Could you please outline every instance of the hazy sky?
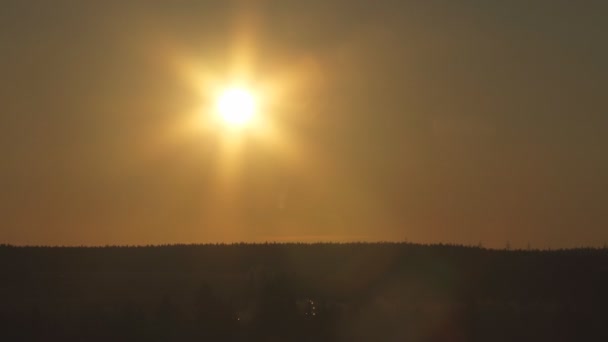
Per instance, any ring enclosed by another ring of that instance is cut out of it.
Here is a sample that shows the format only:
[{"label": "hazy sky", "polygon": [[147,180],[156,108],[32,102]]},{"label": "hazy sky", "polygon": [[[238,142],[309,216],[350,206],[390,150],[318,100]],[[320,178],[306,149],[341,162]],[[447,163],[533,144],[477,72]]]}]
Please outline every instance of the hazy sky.
[{"label": "hazy sky", "polygon": [[[131,244],[226,241],[407,240],[414,242],[451,242],[503,247],[508,240],[515,247],[555,247],[604,244],[608,239],[608,6],[606,1],[516,0],[241,1],[8,1],[0,6],[0,242],[22,244]],[[263,97],[267,88],[273,88],[272,105],[261,106],[259,114],[272,124],[275,132],[228,132],[205,123],[214,98],[203,90],[213,79],[216,85],[233,82],[238,66],[245,65],[247,82]]]}]

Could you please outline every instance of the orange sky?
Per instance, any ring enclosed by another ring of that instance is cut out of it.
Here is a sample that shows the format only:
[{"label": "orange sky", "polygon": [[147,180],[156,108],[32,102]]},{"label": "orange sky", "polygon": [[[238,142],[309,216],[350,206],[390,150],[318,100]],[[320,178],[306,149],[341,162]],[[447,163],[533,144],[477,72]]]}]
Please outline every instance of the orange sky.
[{"label": "orange sky", "polygon": [[[18,244],[131,244],[233,241],[350,241],[407,240],[411,242],[448,242],[503,247],[509,240],[512,247],[566,247],[603,244],[608,241],[608,121],[605,84],[608,79],[607,8],[606,2],[528,1],[382,1],[373,6],[367,1],[281,1],[256,2],[218,1],[101,1],[7,1],[0,12],[0,215],[0,242]],[[211,120],[215,91],[236,78],[247,82],[265,100],[259,111],[266,125],[239,133],[227,132]]]}]

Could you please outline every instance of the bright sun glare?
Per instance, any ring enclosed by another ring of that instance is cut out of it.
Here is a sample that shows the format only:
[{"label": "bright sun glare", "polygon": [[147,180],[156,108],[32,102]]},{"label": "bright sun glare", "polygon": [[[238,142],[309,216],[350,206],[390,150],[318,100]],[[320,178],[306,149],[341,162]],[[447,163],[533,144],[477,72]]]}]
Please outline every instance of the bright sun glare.
[{"label": "bright sun glare", "polygon": [[244,126],[254,117],[257,104],[254,95],[246,89],[242,88],[228,88],[221,93],[217,101],[217,109],[223,121],[232,126]]}]

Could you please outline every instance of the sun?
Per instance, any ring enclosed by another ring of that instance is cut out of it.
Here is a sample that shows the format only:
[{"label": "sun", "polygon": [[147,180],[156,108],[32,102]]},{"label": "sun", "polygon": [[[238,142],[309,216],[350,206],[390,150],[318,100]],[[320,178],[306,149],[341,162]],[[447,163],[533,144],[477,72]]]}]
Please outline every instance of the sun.
[{"label": "sun", "polygon": [[250,122],[256,114],[257,102],[255,97],[252,92],[244,88],[232,87],[224,90],[219,96],[217,100],[217,110],[222,120],[227,124],[231,126],[244,126]]}]

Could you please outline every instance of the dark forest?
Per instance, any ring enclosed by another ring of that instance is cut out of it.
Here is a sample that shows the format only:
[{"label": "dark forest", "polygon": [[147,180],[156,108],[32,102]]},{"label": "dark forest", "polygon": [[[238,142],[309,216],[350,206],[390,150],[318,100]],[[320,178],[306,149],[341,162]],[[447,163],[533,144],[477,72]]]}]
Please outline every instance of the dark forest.
[{"label": "dark forest", "polygon": [[335,244],[308,244],[175,245],[138,247],[0,247],[0,330],[3,341],[166,341],[170,340],[215,341],[608,341],[608,249],[536,250],[499,250],[449,245],[421,245],[405,243],[367,243]]}]

